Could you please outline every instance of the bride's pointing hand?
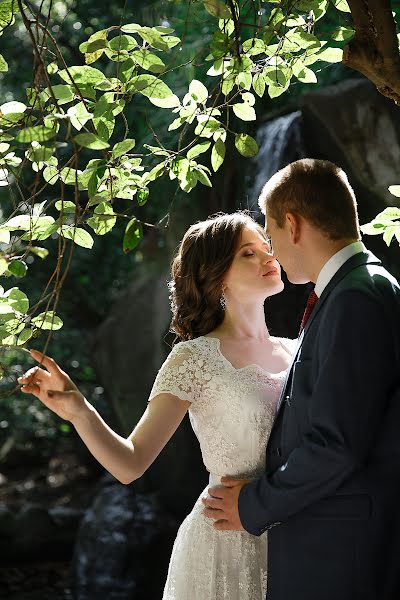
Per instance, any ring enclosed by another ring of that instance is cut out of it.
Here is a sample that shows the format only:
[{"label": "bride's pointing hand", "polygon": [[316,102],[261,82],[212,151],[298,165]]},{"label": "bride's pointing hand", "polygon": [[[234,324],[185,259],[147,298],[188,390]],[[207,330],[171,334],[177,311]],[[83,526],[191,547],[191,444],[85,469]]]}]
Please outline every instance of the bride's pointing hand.
[{"label": "bride's pointing hand", "polygon": [[64,420],[71,421],[78,417],[86,405],[86,401],[84,397],[69,377],[52,358],[46,356],[40,352],[32,349],[30,352],[32,356],[42,366],[37,366],[30,369],[22,376],[17,379],[21,386],[21,391],[25,393],[30,393],[37,397],[44,405],[54,412]]}]

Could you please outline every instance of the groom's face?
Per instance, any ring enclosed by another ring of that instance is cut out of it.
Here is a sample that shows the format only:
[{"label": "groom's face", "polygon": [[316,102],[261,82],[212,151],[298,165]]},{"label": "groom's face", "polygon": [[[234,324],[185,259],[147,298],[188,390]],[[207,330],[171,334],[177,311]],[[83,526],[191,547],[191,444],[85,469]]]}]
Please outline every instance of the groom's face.
[{"label": "groom's face", "polygon": [[290,223],[285,220],[283,227],[279,227],[276,221],[273,217],[269,216],[267,211],[266,218],[266,231],[270,238],[273,252],[275,257],[285,271],[289,281],[293,283],[304,283],[304,279],[301,275],[302,271],[302,260],[297,250],[296,245],[293,244],[291,232]]}]

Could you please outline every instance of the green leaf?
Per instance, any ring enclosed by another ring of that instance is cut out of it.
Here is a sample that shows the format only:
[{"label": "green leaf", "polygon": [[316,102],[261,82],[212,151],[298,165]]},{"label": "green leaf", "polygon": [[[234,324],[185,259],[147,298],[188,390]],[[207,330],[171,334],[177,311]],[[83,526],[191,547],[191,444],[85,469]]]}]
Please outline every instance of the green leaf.
[{"label": "green leaf", "polygon": [[252,38],[243,42],[243,50],[246,54],[251,55],[251,56],[260,54],[265,52],[265,50],[266,46],[264,41],[258,38]]},{"label": "green leaf", "polygon": [[34,141],[43,142],[49,140],[55,136],[57,132],[56,129],[41,125],[37,126],[30,127],[20,130],[16,138],[17,141],[23,143],[30,143]]},{"label": "green leaf", "polygon": [[84,84],[91,86],[97,85],[105,79],[106,79],[105,75],[99,70],[89,66],[85,65],[83,66],[73,66],[68,68],[68,72],[65,70],[59,71],[58,74],[63,80],[69,83]]},{"label": "green leaf", "polygon": [[266,83],[265,80],[265,76],[261,73],[256,73],[253,77],[253,83],[252,81],[253,88],[255,92],[259,97],[263,97],[265,90]]},{"label": "green leaf", "polygon": [[123,249],[124,253],[128,253],[136,248],[143,236],[143,232],[142,225],[136,218],[132,218],[129,222],[126,228],[123,240]]},{"label": "green leaf", "polygon": [[82,133],[84,134],[79,134],[74,138],[77,143],[81,146],[95,150],[100,150],[108,148],[109,144],[101,139],[93,133]]},{"label": "green leaf", "polygon": [[250,90],[252,82],[252,77],[251,73],[247,72],[242,72],[237,75],[236,80],[237,85],[247,90]]},{"label": "green leaf", "polygon": [[142,48],[143,49],[136,50],[130,54],[131,59],[138,65],[144,69],[151,72],[155,73],[159,73],[163,72],[166,66],[164,62],[156,55],[150,52],[149,50]]},{"label": "green leaf", "polygon": [[59,172],[57,168],[52,166],[49,166],[45,168],[43,172],[43,176],[46,182],[47,182],[51,185],[54,185],[57,181],[59,177]]},{"label": "green leaf", "polygon": [[139,190],[138,191],[136,196],[139,206],[143,206],[147,201],[149,197],[149,192],[148,188],[143,188]]},{"label": "green leaf", "polygon": [[202,103],[206,103],[208,96],[208,91],[206,87],[203,83],[198,80],[193,80],[189,86],[189,93],[196,102]]},{"label": "green leaf", "polygon": [[400,208],[394,207],[387,207],[375,217],[374,221],[382,223],[395,220],[396,219],[400,219]]},{"label": "green leaf", "polygon": [[394,225],[392,226],[387,226],[384,232],[383,237],[384,242],[389,246],[392,240],[392,239],[399,227]]},{"label": "green leaf", "polygon": [[73,106],[68,109],[67,114],[70,119],[71,123],[79,132],[87,122],[93,118],[93,113],[88,112],[84,103],[80,102]]},{"label": "green leaf", "polygon": [[63,213],[64,215],[69,214],[75,214],[77,209],[77,207],[75,203],[71,201],[62,200],[58,200],[55,204],[55,208],[59,211]]},{"label": "green leaf", "polygon": [[213,135],[218,129],[222,129],[222,125],[219,121],[212,117],[209,117],[201,114],[198,118],[198,124],[195,129],[195,134],[200,136],[209,138],[213,136]]},{"label": "green leaf", "polygon": [[304,83],[316,83],[317,79],[316,75],[312,70],[305,66],[300,59],[294,61],[292,66],[294,74],[298,80]]},{"label": "green leaf", "polygon": [[211,142],[208,142],[204,141],[192,147],[187,153],[187,158],[190,160],[194,158],[207,151],[211,145]]},{"label": "green leaf", "polygon": [[320,60],[331,63],[335,63],[342,62],[343,54],[343,49],[339,48],[325,48],[316,53],[314,56],[317,60]]},{"label": "green leaf", "polygon": [[354,36],[355,32],[355,30],[350,28],[342,27],[338,27],[334,32],[332,35],[332,39],[339,42],[344,41],[346,41],[350,39]]},{"label": "green leaf", "polygon": [[259,150],[258,145],[255,139],[249,135],[242,133],[236,134],[235,139],[235,146],[239,153],[246,157],[253,157],[257,155]]},{"label": "green leaf", "polygon": [[0,112],[4,115],[6,115],[12,113],[23,113],[26,111],[27,107],[26,105],[20,102],[16,101],[12,101],[4,103],[0,107]]},{"label": "green leaf", "polygon": [[135,91],[139,92],[148,98],[155,105],[164,108],[173,108],[181,105],[179,99],[165,83],[153,75],[144,74],[132,78],[130,81],[130,85]]},{"label": "green leaf", "polygon": [[221,0],[204,0],[204,6],[207,12],[211,15],[219,19],[232,19],[232,14],[228,6]]},{"label": "green leaf", "polygon": [[8,68],[8,64],[2,55],[0,53],[0,72],[7,72],[9,67]]},{"label": "green leaf", "polygon": [[32,318],[32,324],[36,327],[43,330],[59,330],[63,325],[62,320],[52,311],[48,311],[38,315],[37,317]]},{"label": "green leaf", "polygon": [[[2,258],[0,258],[0,275],[3,275],[8,269],[8,262],[6,259]],[[2,308],[2,305],[0,305],[0,308]]]},{"label": "green leaf", "polygon": [[256,114],[254,108],[247,103],[237,103],[239,104],[234,104],[232,107],[235,114],[238,118],[245,121],[249,121],[256,120]]},{"label": "green leaf", "polygon": [[[9,230],[4,230],[0,228],[0,242],[8,244],[10,241],[10,239],[11,235]],[[1,272],[0,274],[2,274]]]},{"label": "green leaf", "polygon": [[131,50],[138,46],[136,40],[132,36],[126,35],[119,35],[109,40],[109,48],[117,52],[123,50]]},{"label": "green leaf", "polygon": [[38,256],[39,258],[44,259],[48,256],[49,252],[49,250],[45,249],[46,248],[30,246],[29,249],[30,252]]},{"label": "green leaf", "polygon": [[339,11],[351,13],[351,10],[348,4],[347,0],[331,0],[333,4]]},{"label": "green leaf", "polygon": [[197,177],[200,182],[209,187],[212,187],[212,184],[207,174],[200,168],[195,167],[194,166],[193,171]]},{"label": "green leaf", "polygon": [[136,143],[134,139],[127,138],[121,142],[115,144],[112,151],[112,155],[113,159],[116,159],[126,154],[132,149],[134,148],[135,144]]},{"label": "green leaf", "polygon": [[32,338],[33,334],[33,332],[31,328],[25,328],[19,335],[17,341],[17,345],[23,345]]},{"label": "green leaf", "polygon": [[400,185],[393,185],[389,187],[388,190],[391,194],[397,197],[400,197]]},{"label": "green leaf", "polygon": [[165,51],[169,48],[164,38],[161,33],[154,28],[144,26],[139,28],[137,32],[142,38],[145,41],[151,46],[157,49]]},{"label": "green leaf", "polygon": [[18,312],[22,314],[26,314],[29,308],[29,301],[27,296],[22,291],[15,287],[13,287],[4,293],[3,297],[7,299],[7,303],[13,310]]},{"label": "green leaf", "polygon": [[223,142],[221,138],[218,138],[215,143],[212,150],[211,157],[211,163],[212,167],[215,172],[219,169],[223,162],[225,157],[226,151],[225,143]]},{"label": "green leaf", "polygon": [[[69,102],[73,101],[74,97],[74,94],[72,90],[72,86],[67,85],[63,84],[60,84],[52,86],[52,90],[54,95],[57,99],[59,104],[62,105]],[[47,92],[50,94],[49,88],[47,88]]]},{"label": "green leaf", "polygon": [[9,272],[13,275],[19,278],[26,276],[27,268],[26,264],[23,261],[19,260],[13,260],[9,262],[8,268]]},{"label": "green leaf", "polygon": [[63,226],[60,234],[65,238],[71,239],[74,243],[82,247],[91,249],[93,247],[94,241],[90,233],[85,230],[84,229],[72,226]]},{"label": "green leaf", "polygon": [[94,230],[97,235],[104,235],[113,229],[113,228],[117,220],[117,218],[110,203],[102,202],[95,208],[94,212],[94,216],[88,219],[87,222]]}]

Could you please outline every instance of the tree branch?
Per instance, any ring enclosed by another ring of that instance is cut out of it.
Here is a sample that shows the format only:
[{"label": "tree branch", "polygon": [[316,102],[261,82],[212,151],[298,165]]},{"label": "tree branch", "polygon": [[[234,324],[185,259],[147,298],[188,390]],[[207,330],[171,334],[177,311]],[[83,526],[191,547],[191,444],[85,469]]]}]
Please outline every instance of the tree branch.
[{"label": "tree branch", "polygon": [[390,0],[348,0],[356,33],[353,39],[345,46],[343,56],[343,63],[365,75],[377,88],[380,93],[400,104],[400,56],[395,21],[392,14]]}]

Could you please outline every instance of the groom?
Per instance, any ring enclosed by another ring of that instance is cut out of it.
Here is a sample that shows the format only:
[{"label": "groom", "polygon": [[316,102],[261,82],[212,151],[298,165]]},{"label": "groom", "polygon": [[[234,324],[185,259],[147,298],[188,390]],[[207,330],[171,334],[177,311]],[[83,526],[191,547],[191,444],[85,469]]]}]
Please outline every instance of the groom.
[{"label": "groom", "polygon": [[339,167],[327,161],[304,159],[291,164],[274,175],[265,185],[259,200],[276,257],[293,283],[301,284],[311,281],[316,283],[306,309],[296,351],[282,393],[266,453],[266,471],[257,479],[247,483],[223,477],[224,487],[211,487],[207,498],[203,499],[205,515],[216,520],[214,526],[220,530],[244,529],[257,536],[268,530],[268,600],[400,600],[400,288],[395,280],[361,242],[354,194],[345,174]]}]

